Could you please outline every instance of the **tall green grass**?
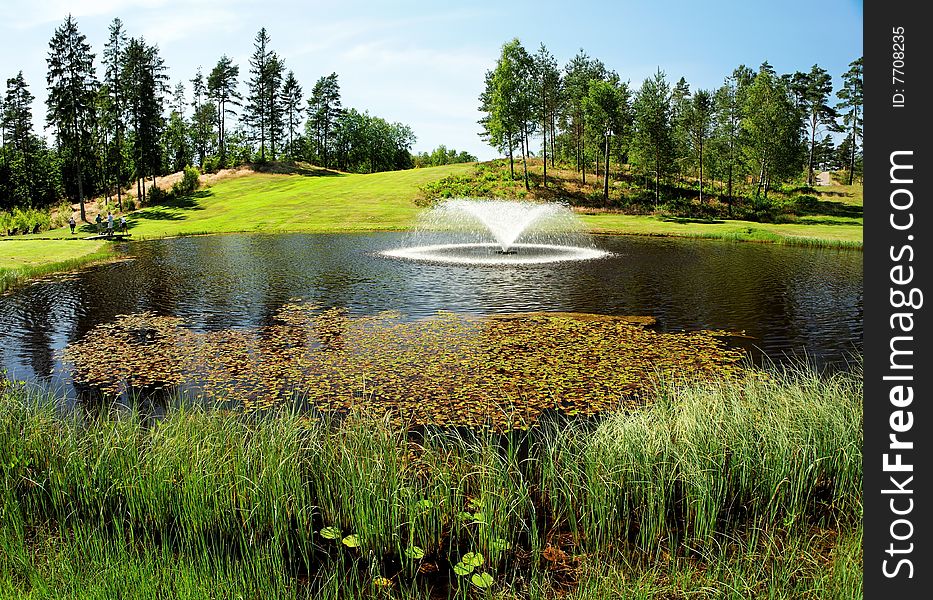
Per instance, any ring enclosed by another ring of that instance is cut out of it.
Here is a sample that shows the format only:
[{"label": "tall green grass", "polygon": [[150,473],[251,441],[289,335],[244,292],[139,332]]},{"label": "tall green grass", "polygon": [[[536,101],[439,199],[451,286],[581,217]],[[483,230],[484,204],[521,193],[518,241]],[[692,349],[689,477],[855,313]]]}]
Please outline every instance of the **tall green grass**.
[{"label": "tall green grass", "polygon": [[[715,589],[727,597],[742,597],[741,587],[767,588],[773,597],[800,597],[780,591],[792,579],[796,589],[832,589],[837,597],[854,597],[861,585],[858,570],[846,565],[861,554],[853,533],[861,524],[861,374],[822,375],[794,368],[721,383],[661,382],[646,406],[610,415],[597,424],[555,422],[527,432],[400,430],[377,418],[352,415],[340,420],[289,413],[247,414],[179,405],[157,422],[131,409],[98,416],[61,409],[59,399],[7,382],[0,400],[0,594],[45,597],[104,597],[133,587],[142,596],[197,596],[212,577],[221,589],[272,597],[358,597],[373,593],[386,577],[397,595],[425,596],[432,587],[453,595],[485,594],[471,576],[489,574],[497,591],[524,598],[551,593],[568,580],[580,595],[604,575],[660,589]],[[795,544],[823,568],[801,569],[776,559],[784,547]],[[842,532],[830,556],[822,556],[811,532]],[[453,569],[479,554],[483,561],[463,575]]]}]

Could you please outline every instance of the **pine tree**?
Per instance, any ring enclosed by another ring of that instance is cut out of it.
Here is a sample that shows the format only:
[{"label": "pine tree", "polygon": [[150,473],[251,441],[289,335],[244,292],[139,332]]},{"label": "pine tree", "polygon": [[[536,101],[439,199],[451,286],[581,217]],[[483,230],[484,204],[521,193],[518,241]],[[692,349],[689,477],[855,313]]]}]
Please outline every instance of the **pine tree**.
[{"label": "pine tree", "polygon": [[85,164],[89,147],[88,133],[94,120],[94,108],[97,83],[93,62],[94,56],[85,36],[78,31],[76,22],[69,14],[63,25],[56,29],[50,42],[50,51],[47,59],[48,71],[47,121],[56,131],[59,145],[70,155],[74,168],[81,219],[86,221],[83,180]]},{"label": "pine tree", "polygon": [[851,63],[847,72],[842,75],[843,87],[836,93],[840,101],[837,106],[842,109],[848,109],[843,115],[843,124],[848,133],[849,143],[847,147],[849,153],[848,158],[848,184],[852,185],[856,168],[859,145],[858,141],[862,134],[862,118],[861,114],[863,103],[863,58],[860,57]]},{"label": "pine tree", "polygon": [[191,80],[193,97],[191,105],[193,109],[191,128],[191,139],[198,158],[198,165],[204,170],[206,156],[211,147],[211,142],[213,134],[213,126],[216,119],[216,109],[212,103],[207,102],[207,89],[200,66],[195,77]]},{"label": "pine tree", "polygon": [[286,152],[286,156],[292,160],[295,156],[295,137],[300,125],[300,118],[305,109],[302,105],[303,95],[302,89],[293,72],[289,71],[282,88],[282,97],[286,126],[288,137],[288,144]]},{"label": "pine tree", "polygon": [[122,211],[122,190],[124,179],[124,168],[123,154],[124,134],[126,129],[125,100],[126,83],[123,79],[123,67],[127,42],[127,38],[122,22],[119,18],[115,18],[109,28],[109,38],[107,43],[104,47],[103,56],[105,67],[104,83],[109,94],[108,113],[105,117],[108,124],[113,129],[113,141],[107,150],[108,163],[112,163],[115,174],[118,208]]},{"label": "pine tree", "polygon": [[556,115],[560,100],[560,74],[557,61],[542,43],[534,57],[535,92],[537,105],[536,113],[541,123],[543,162],[543,185],[547,188],[548,146],[549,140],[551,145],[550,157],[552,168],[554,164],[554,148],[556,133]]},{"label": "pine tree", "polygon": [[704,161],[704,150],[711,134],[714,112],[714,101],[711,93],[706,90],[696,90],[687,106],[684,118],[684,124],[688,139],[697,159],[699,176],[699,195],[700,203],[703,203]]},{"label": "pine tree", "polygon": [[826,71],[817,65],[813,65],[810,72],[806,74],[800,73],[795,74],[796,78],[800,83],[795,86],[801,85],[799,105],[807,121],[808,148],[807,171],[807,186],[813,186],[814,168],[816,156],[817,136],[822,126],[834,130],[838,129],[835,123],[838,116],[834,108],[829,106],[828,102],[832,89],[832,78]]},{"label": "pine tree", "polygon": [[660,205],[660,180],[671,170],[674,144],[671,111],[671,90],[663,72],[659,70],[656,74],[644,81],[637,95],[635,103],[635,147],[640,167],[647,172],[653,172],[655,181],[655,202]]},{"label": "pine tree", "polygon": [[254,43],[254,52],[250,59],[250,79],[248,83],[249,91],[245,109],[244,120],[253,131],[259,143],[259,156],[261,162],[266,160],[266,144],[269,140],[270,110],[270,99],[272,85],[270,63],[275,62],[275,56],[269,48],[270,39],[264,26],[256,35]]},{"label": "pine tree", "polygon": [[231,59],[224,54],[213,69],[208,79],[208,95],[216,104],[217,132],[220,166],[224,167],[226,163],[226,117],[237,115],[232,108],[240,106],[242,98],[237,89],[237,78],[239,74],[239,67],[233,63]]},{"label": "pine tree", "polygon": [[155,176],[162,172],[162,158],[161,137],[165,126],[163,114],[164,96],[168,92],[166,69],[156,46],[150,46],[141,38],[131,38],[128,44],[124,64],[123,78],[126,83],[126,100],[129,118],[133,129],[133,141],[134,171],[137,182],[137,193],[141,201],[145,201],[145,177],[150,174],[155,185]]},{"label": "pine tree", "polygon": [[330,165],[330,148],[338,120],[342,112],[339,86],[336,72],[328,76],[320,78],[315,84],[312,90],[312,94],[308,101],[308,118],[306,126],[312,145],[312,150],[314,161],[320,160],[327,169]]}]

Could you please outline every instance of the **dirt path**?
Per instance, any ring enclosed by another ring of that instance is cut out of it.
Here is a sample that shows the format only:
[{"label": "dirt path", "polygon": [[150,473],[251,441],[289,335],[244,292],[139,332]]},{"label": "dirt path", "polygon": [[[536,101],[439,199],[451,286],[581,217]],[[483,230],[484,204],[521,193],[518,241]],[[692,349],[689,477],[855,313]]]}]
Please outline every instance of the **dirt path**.
[{"label": "dirt path", "polygon": [[824,171],[818,173],[816,177],[816,181],[817,185],[824,186],[829,186],[834,185],[831,176],[830,172]]}]

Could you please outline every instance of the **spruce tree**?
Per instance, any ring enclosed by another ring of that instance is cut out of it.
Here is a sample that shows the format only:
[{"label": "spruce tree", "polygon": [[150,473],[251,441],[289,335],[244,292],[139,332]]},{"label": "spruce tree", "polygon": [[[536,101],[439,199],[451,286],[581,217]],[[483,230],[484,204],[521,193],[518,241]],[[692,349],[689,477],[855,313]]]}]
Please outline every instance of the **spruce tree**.
[{"label": "spruce tree", "polygon": [[78,31],[77,23],[69,14],[63,24],[55,30],[49,45],[47,80],[48,85],[47,108],[47,122],[55,128],[59,146],[69,154],[73,165],[79,203],[81,219],[87,221],[84,200],[84,166],[89,148],[88,133],[94,120],[94,111],[97,82],[93,61],[94,56],[85,36]]}]

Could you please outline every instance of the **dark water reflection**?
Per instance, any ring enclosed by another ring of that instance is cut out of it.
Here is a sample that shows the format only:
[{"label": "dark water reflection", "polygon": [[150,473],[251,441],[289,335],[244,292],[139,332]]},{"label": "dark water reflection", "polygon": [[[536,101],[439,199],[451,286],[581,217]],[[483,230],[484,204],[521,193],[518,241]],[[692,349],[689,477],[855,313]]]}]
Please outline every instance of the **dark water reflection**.
[{"label": "dark water reflection", "polygon": [[0,363],[12,376],[64,383],[58,352],[97,324],[112,321],[116,315],[147,311],[180,317],[197,331],[269,325],[278,309],[294,297],[328,307],[345,307],[353,315],[394,309],[413,319],[444,310],[481,314],[541,310],[656,316],[660,330],[671,331],[710,328],[745,331],[751,345],[773,360],[805,356],[821,365],[838,365],[862,349],[863,293],[862,252],[848,250],[783,247],[777,245],[621,237],[596,237],[596,246],[614,253],[611,257],[594,261],[538,266],[503,267],[419,264],[380,257],[377,251],[405,244],[405,234],[382,233],[345,235],[226,235],[145,242],[130,246],[132,260],[105,265],[26,286],[0,298]]}]

